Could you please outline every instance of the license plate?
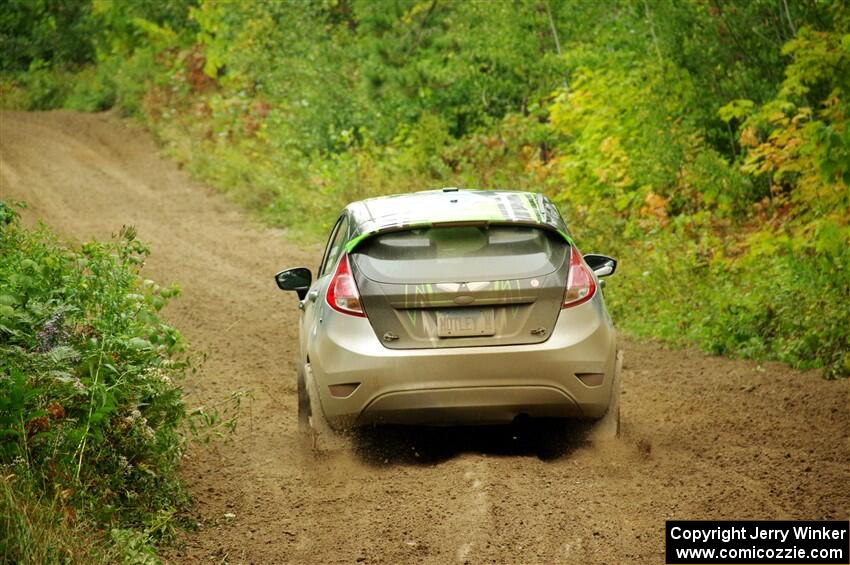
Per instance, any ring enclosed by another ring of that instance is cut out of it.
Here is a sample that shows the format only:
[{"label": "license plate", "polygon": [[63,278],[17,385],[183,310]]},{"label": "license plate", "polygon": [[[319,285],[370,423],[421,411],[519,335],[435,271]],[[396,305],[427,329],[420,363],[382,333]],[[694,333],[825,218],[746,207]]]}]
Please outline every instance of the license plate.
[{"label": "license plate", "polygon": [[494,310],[490,308],[459,308],[450,310],[436,310],[438,337],[486,336],[495,334]]}]

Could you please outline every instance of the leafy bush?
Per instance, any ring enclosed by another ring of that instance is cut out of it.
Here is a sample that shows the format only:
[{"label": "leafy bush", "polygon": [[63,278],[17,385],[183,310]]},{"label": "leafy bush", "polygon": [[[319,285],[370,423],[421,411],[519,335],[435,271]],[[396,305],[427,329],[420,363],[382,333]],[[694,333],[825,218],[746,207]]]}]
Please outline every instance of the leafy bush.
[{"label": "leafy bush", "polygon": [[27,71],[7,79],[11,87],[18,90],[17,95],[21,98],[15,105],[21,109],[42,110],[60,107],[63,103],[73,83],[70,79],[71,73],[61,70],[52,68],[48,63],[42,60],[34,60]]},{"label": "leafy bush", "polygon": [[658,237],[623,248],[621,255],[624,276],[608,287],[608,304],[621,330],[634,335],[659,338],[678,345],[695,343],[711,353],[761,359],[776,359],[803,368],[822,367],[827,378],[850,375],[850,313],[845,307],[850,287],[850,229],[825,224],[818,235],[820,251],[793,239],[769,237],[769,246],[741,257],[724,257],[723,240],[707,235],[686,244],[677,236]]},{"label": "leafy bush", "polygon": [[[30,231],[19,226],[13,211],[0,201],[0,444],[0,470],[4,491],[0,497],[0,547],[7,562],[38,562],[65,559],[87,561],[92,555],[112,561],[116,547],[145,553],[144,546],[170,532],[172,519],[185,498],[176,474],[183,444],[179,431],[185,413],[177,382],[186,367],[180,333],[160,320],[156,312],[180,292],[177,287],[161,287],[138,276],[148,249],[136,240],[133,228],[125,228],[109,243],[90,242],[75,250],[61,243],[43,227]],[[87,548],[72,536],[81,531],[100,546]],[[113,530],[120,540],[109,541],[99,532]]]},{"label": "leafy bush", "polygon": [[96,21],[91,17],[92,3],[75,0],[9,0],[0,14],[0,72],[21,71],[31,68],[33,61],[53,61],[61,65],[79,65],[91,62],[94,52],[94,46],[91,40],[96,28]]}]

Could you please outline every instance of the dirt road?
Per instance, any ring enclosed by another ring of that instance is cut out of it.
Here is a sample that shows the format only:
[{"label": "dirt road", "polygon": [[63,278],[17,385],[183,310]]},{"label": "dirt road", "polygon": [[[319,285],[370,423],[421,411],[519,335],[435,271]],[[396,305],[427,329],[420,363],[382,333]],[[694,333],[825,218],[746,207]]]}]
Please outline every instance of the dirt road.
[{"label": "dirt road", "polygon": [[798,372],[779,364],[711,358],[692,351],[669,351],[654,345],[626,343],[623,407],[624,438],[610,445],[595,446],[496,429],[393,433],[356,442],[352,451],[317,460],[298,451],[293,364],[298,314],[295,298],[276,289],[271,275],[281,266],[316,265],[320,249],[285,239],[281,233],[257,226],[219,194],[195,183],[159,154],[149,135],[111,116],[56,113],[3,113],[0,134],[0,198],[27,200],[26,221],[42,220],[71,239],[105,238],[130,223],[153,249],[146,273],[163,283],[179,281],[185,292],[165,313],[197,349],[210,353],[207,363],[186,384],[190,405],[222,399],[232,390],[252,390],[235,437],[207,449],[193,449],[184,465],[201,527],[165,555],[175,563],[660,563],[666,518],[848,518],[850,498],[850,381],[827,382],[815,372]]}]

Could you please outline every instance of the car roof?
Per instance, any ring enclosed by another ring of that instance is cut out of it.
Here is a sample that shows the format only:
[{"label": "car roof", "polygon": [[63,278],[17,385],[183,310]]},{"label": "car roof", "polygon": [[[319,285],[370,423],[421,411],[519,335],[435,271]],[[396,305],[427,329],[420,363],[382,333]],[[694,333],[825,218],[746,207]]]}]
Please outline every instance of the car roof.
[{"label": "car roof", "polygon": [[565,223],[554,204],[545,195],[530,192],[503,190],[487,190],[445,188],[373,198],[351,203],[346,208],[352,225],[346,249],[349,253],[363,240],[378,233],[446,223],[479,222],[526,225],[541,227],[561,234],[568,242],[573,243]]}]

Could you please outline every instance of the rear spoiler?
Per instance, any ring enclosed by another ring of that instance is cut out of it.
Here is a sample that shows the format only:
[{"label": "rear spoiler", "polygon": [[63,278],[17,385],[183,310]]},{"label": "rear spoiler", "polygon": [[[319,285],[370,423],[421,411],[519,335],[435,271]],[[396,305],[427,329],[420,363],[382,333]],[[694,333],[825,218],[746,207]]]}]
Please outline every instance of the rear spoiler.
[{"label": "rear spoiler", "polygon": [[374,236],[386,233],[404,231],[420,228],[427,228],[451,226],[455,227],[470,226],[520,226],[536,228],[558,234],[571,246],[575,246],[573,239],[566,231],[560,230],[549,224],[536,222],[501,220],[461,220],[459,221],[429,222],[422,222],[391,226],[359,234],[347,242],[344,247],[345,253],[351,253],[364,241]]}]

